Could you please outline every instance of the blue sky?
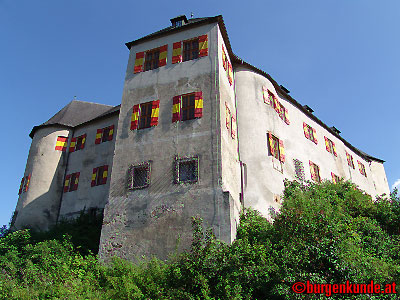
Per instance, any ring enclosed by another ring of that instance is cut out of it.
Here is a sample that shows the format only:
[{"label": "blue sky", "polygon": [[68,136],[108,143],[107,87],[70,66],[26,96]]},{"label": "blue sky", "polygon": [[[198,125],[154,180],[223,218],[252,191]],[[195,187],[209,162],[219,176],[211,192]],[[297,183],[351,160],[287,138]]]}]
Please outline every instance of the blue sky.
[{"label": "blue sky", "polygon": [[178,1],[147,2],[120,0],[114,1],[40,0],[0,0],[0,100],[3,108],[1,122],[3,141],[0,151],[2,171],[0,175],[2,195],[0,205],[0,225],[8,223],[17,202],[19,185],[24,172],[31,140],[28,135],[32,127],[46,121],[74,98],[111,105],[120,104],[128,55],[125,43],[168,26],[172,17],[193,12],[195,17],[223,15],[233,50],[239,57],[269,73],[276,81],[289,89],[296,100],[313,108],[314,114],[328,125],[337,127],[351,144],[373,156],[383,159],[390,187],[400,183],[400,163],[397,157],[400,147],[398,118],[400,105],[397,94],[400,76],[400,1],[341,0],[221,1]]}]

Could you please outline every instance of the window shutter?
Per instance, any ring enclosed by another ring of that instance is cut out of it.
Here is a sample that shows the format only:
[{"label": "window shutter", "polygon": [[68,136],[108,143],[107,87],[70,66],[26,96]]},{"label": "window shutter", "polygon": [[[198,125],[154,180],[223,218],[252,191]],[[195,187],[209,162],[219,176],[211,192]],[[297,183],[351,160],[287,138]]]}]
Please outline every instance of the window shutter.
[{"label": "window shutter", "polygon": [[150,126],[157,126],[158,124],[159,110],[159,106],[160,100],[154,100],[156,101],[152,101],[152,106],[151,119]]},{"label": "window shutter", "polygon": [[222,59],[223,67],[226,71],[227,69],[227,59],[226,54],[223,46],[222,49]]},{"label": "window shutter", "polygon": [[181,41],[179,42],[177,42],[173,43],[172,61],[172,64],[174,64],[182,62],[182,45]]},{"label": "window shutter", "polygon": [[228,130],[229,131],[230,131],[231,115],[229,108],[227,103],[225,101],[226,111],[226,127]]},{"label": "window shutter", "polygon": [[91,184],[92,187],[96,185],[96,180],[97,172],[98,168],[94,168],[93,170]]},{"label": "window shutter", "polygon": [[195,106],[194,117],[197,118],[201,118],[202,116],[203,104],[203,100],[202,93],[201,91],[199,92],[195,92]]},{"label": "window shutter", "polygon": [[284,145],[282,140],[279,140],[279,148],[280,156],[280,160],[283,164],[285,161],[285,154]]},{"label": "window shutter", "polygon": [[331,171],[332,182],[335,183],[336,183],[336,178],[334,173],[332,172]]},{"label": "window shutter", "polygon": [[274,107],[274,98],[275,98],[273,94],[268,90],[268,92],[269,104],[272,106],[270,107]]},{"label": "window shutter", "polygon": [[159,67],[164,66],[166,65],[167,61],[167,53],[168,45],[164,45],[159,48]]},{"label": "window shutter", "polygon": [[134,72],[135,74],[143,71],[144,54],[144,52],[139,52],[135,54],[137,55],[136,56],[134,68]]},{"label": "window shutter", "polygon": [[65,193],[69,191],[69,189],[70,179],[71,175],[66,175],[65,180],[63,192]]},{"label": "window shutter", "polygon": [[82,140],[81,149],[84,149],[86,138],[86,134],[84,134]]},{"label": "window shutter", "polygon": [[360,173],[363,175],[362,168],[362,163],[361,162],[357,160]]},{"label": "window shutter", "polygon": [[68,138],[66,137],[59,136],[58,138],[57,136],[56,147],[55,145],[55,150],[64,151],[62,152],[66,151],[68,140]]},{"label": "window shutter", "polygon": [[101,142],[103,129],[97,129],[96,137],[95,142],[95,144],[100,144]]},{"label": "window shutter", "polygon": [[207,56],[208,54],[208,38],[207,34],[205,35],[199,36],[199,57]]},{"label": "window shutter", "polygon": [[18,194],[21,194],[23,189],[24,183],[24,181],[25,177],[22,177],[22,178],[19,191]]},{"label": "window shutter", "polygon": [[310,138],[308,130],[308,125],[304,122],[303,121],[303,126],[304,134],[307,139],[311,139]]},{"label": "window shutter", "polygon": [[70,147],[69,148],[69,152],[74,152],[75,150],[76,140],[77,138],[75,137],[71,139]]},{"label": "window shutter", "polygon": [[316,129],[312,128],[313,132],[313,140],[315,144],[318,144],[318,141],[316,137]]},{"label": "window shutter", "polygon": [[29,191],[28,190],[31,176],[31,175],[30,173],[27,177],[26,175],[25,186],[25,192]]},{"label": "window shutter", "polygon": [[133,109],[131,121],[131,130],[136,130],[138,127],[138,122],[140,114],[140,106],[141,105],[137,104],[133,106]]},{"label": "window shutter", "polygon": [[107,180],[108,172],[108,165],[106,165],[105,167],[104,165],[104,170],[102,176],[102,184],[106,184]]},{"label": "window shutter", "polygon": [[326,149],[328,152],[331,152],[330,149],[329,141],[328,141],[327,137],[324,136]]},{"label": "window shutter", "polygon": [[231,63],[227,62],[228,66],[228,78],[230,85],[232,85],[233,79],[233,72]]},{"label": "window shutter", "polygon": [[236,120],[235,115],[234,117],[232,113],[231,122],[231,136],[234,140],[236,137]]},{"label": "window shutter", "polygon": [[76,173],[75,182],[73,183],[74,189],[75,190],[77,190],[78,189],[78,185],[79,181],[80,172],[78,172]]},{"label": "window shutter", "polygon": [[263,98],[264,103],[269,104],[268,90],[267,89],[264,85],[262,88],[262,92]]},{"label": "window shutter", "polygon": [[288,116],[288,112],[287,108],[285,108],[284,115],[285,119],[285,123],[288,125],[290,125],[290,121]]},{"label": "window shutter", "polygon": [[331,150],[333,150],[333,154],[337,157],[337,154],[335,144],[333,141],[332,144],[333,149]]},{"label": "window shutter", "polygon": [[111,125],[110,128],[109,132],[108,141],[111,141],[113,138],[114,129],[114,125]]},{"label": "window shutter", "polygon": [[173,100],[172,117],[172,122],[176,122],[180,121],[181,117],[180,112],[181,100],[181,96],[175,96],[174,98],[173,96]]},{"label": "window shutter", "polygon": [[269,131],[268,133],[268,137],[269,143],[270,153],[273,157],[275,155],[274,150],[274,144],[273,140],[272,135]]},{"label": "window shutter", "polygon": [[314,167],[314,165],[310,160],[309,163],[310,167],[311,179],[315,181],[316,181],[316,175]]}]

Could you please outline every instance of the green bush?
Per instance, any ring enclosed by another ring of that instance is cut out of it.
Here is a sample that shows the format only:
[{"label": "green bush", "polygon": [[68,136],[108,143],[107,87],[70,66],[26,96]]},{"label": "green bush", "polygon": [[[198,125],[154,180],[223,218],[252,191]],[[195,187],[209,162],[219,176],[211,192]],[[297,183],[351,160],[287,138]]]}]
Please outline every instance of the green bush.
[{"label": "green bush", "polygon": [[[74,222],[62,222],[47,232],[35,232],[23,230],[7,234],[0,238],[0,299],[323,299],[324,295],[296,294],[291,290],[293,283],[308,280],[313,283],[344,283],[348,280],[353,283],[368,283],[372,281],[382,284],[400,281],[400,202],[396,191],[387,197],[379,197],[375,200],[348,182],[315,184],[309,183],[286,182],[282,206],[271,223],[257,211],[248,208],[242,213],[236,239],[230,246],[217,240],[211,230],[204,230],[201,219],[193,218],[193,239],[190,249],[163,262],[154,258],[137,264],[115,258],[107,265],[99,263],[96,256],[101,225],[101,221],[84,214]],[[351,299],[398,299],[393,295],[354,295]],[[333,295],[330,299],[349,299],[349,295]]]}]

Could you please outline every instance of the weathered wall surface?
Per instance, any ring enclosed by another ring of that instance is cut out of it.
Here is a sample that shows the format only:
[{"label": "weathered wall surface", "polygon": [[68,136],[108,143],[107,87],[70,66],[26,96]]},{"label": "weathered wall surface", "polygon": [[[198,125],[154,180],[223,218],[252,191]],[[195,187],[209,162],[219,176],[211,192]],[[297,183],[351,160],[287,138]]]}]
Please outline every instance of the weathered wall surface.
[{"label": "weathered wall surface", "polygon": [[[234,84],[234,77],[232,79],[232,84],[229,83],[227,71],[224,69],[222,57],[222,48],[224,50],[230,64],[231,63],[227,49],[220,31],[218,29],[218,80],[217,85],[219,92],[219,107],[220,111],[219,120],[219,125],[221,129],[220,144],[221,142],[221,164],[222,168],[221,172],[222,176],[222,189],[230,193],[232,199],[231,214],[231,240],[235,239],[236,235],[236,228],[239,223],[239,217],[241,209],[240,197],[241,187],[240,167],[238,151],[238,133],[237,128],[233,129],[237,132],[233,138],[231,131],[232,124],[227,125],[227,107],[233,117],[237,118],[235,93]],[[232,77],[234,75],[232,71]]]},{"label": "weathered wall surface", "polygon": [[[128,64],[118,127],[109,199],[105,209],[100,248],[100,257],[106,259],[114,254],[131,260],[140,255],[156,255],[160,258],[166,258],[168,253],[175,249],[178,233],[181,239],[180,248],[188,247],[192,236],[191,223],[191,216],[202,216],[205,226],[211,226],[219,239],[231,242],[229,197],[224,196],[223,190],[218,187],[220,157],[219,142],[220,127],[218,122],[219,108],[215,94],[215,59],[217,51],[217,27],[213,25],[205,25],[186,31],[181,31],[163,38],[150,41],[132,47]],[[201,118],[172,124],[172,100],[174,96],[202,90],[203,98],[203,114]],[[172,65],[172,43],[188,39],[208,33],[208,56]],[[155,127],[131,131],[130,126],[133,105],[159,99],[159,124]],[[168,44],[168,54],[167,65],[154,70],[133,74],[135,53],[148,50]],[[195,155],[199,156],[199,179],[197,183],[184,185],[173,183],[174,161],[175,157],[189,157]],[[151,173],[150,186],[144,189],[131,191],[126,188],[128,167],[151,160]]]},{"label": "weathered wall surface", "polygon": [[25,170],[24,176],[31,175],[28,191],[20,194],[17,205],[16,210],[18,212],[13,229],[17,230],[28,227],[45,230],[51,225],[56,222],[60,200],[61,200],[63,181],[67,158],[67,153],[55,150],[56,143],[58,135],[68,137],[71,131],[62,127],[52,126],[47,126],[36,131],[32,141]]},{"label": "weathered wall surface", "polygon": [[[375,162],[371,165],[364,159],[346,147],[344,143],[318,124],[276,92],[271,82],[266,78],[239,65],[236,70],[236,87],[238,106],[238,121],[240,140],[240,150],[241,160],[247,164],[247,187],[245,191],[245,207],[250,206],[260,211],[267,216],[269,208],[279,209],[279,201],[274,201],[282,192],[284,187],[283,182],[285,178],[295,180],[295,171],[293,159],[298,159],[303,163],[306,181],[311,179],[309,159],[320,167],[320,175],[322,179],[332,180],[331,172],[345,179],[356,183],[361,189],[374,196],[383,192],[388,192],[388,187],[382,164]],[[269,89],[288,110],[290,125],[286,124],[279,116],[271,106],[264,103],[262,93],[263,86]],[[284,142],[286,160],[283,164],[271,156],[268,151],[268,130]],[[304,136],[303,121],[316,129],[317,145]],[[326,150],[324,135],[336,144],[337,158]],[[353,156],[355,169],[350,169],[347,163],[345,150]],[[365,166],[367,177],[360,174],[358,167],[357,160],[361,161]],[[373,177],[370,170],[378,170],[379,175]]]},{"label": "weathered wall surface", "polygon": [[[110,184],[110,180],[116,135],[118,123],[118,114],[115,114],[83,125],[75,129],[73,133],[73,137],[78,137],[84,134],[87,134],[84,149],[69,153],[67,170],[65,174],[80,172],[79,182],[77,190],[63,193],[60,211],[60,217],[71,217],[78,216],[81,210],[93,208],[103,209],[107,201]],[[107,183],[105,184],[92,187],[91,182],[93,168],[99,167],[104,165],[108,165],[108,174]],[[95,144],[95,141],[97,129],[101,129],[113,125],[114,125],[114,131],[113,140]]]}]

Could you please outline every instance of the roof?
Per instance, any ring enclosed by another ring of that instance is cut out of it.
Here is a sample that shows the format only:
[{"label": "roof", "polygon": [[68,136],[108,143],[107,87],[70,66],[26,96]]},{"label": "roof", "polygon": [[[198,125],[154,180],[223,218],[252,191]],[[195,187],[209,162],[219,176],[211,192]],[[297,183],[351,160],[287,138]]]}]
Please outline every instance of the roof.
[{"label": "roof", "polygon": [[[177,27],[170,26],[158,31],[145,36],[139,39],[126,43],[129,50],[133,46],[146,41],[159,38],[172,32],[177,32],[199,26],[205,24],[218,23],[222,35],[224,39],[226,48],[232,62],[237,65],[242,65],[267,78],[273,84],[275,89],[280,96],[290,102],[311,119],[323,127],[329,132],[344,143],[350,149],[368,161],[373,160],[383,163],[385,161],[369,155],[355,147],[348,142],[332,129],[310,112],[286,92],[270,75],[258,68],[246,62],[233,53],[232,49],[222,15],[211,17],[189,19],[187,24]],[[41,127],[54,124],[63,125],[69,127],[74,127],[119,111],[120,105],[114,107],[106,105],[79,101],[72,101],[49,120],[41,125],[34,127],[29,136],[32,138],[36,130]]]},{"label": "roof", "polygon": [[161,36],[166,35],[173,31],[176,32],[188,29],[189,28],[205,24],[217,22],[219,18],[223,19],[221,15],[218,16],[214,17],[196,18],[188,19],[188,23],[185,24],[181,26],[177,27],[170,26],[145,36],[139,39],[129,42],[125,44],[128,48],[129,49],[134,45],[138,44],[142,42],[161,37]]},{"label": "roof", "polygon": [[82,124],[118,111],[120,106],[113,106],[89,102],[86,102],[77,100],[73,100],[58,112],[51,118],[49,120],[38,126],[34,126],[29,136],[33,138],[35,132],[40,128],[52,125],[59,125],[71,128],[75,127]]}]

